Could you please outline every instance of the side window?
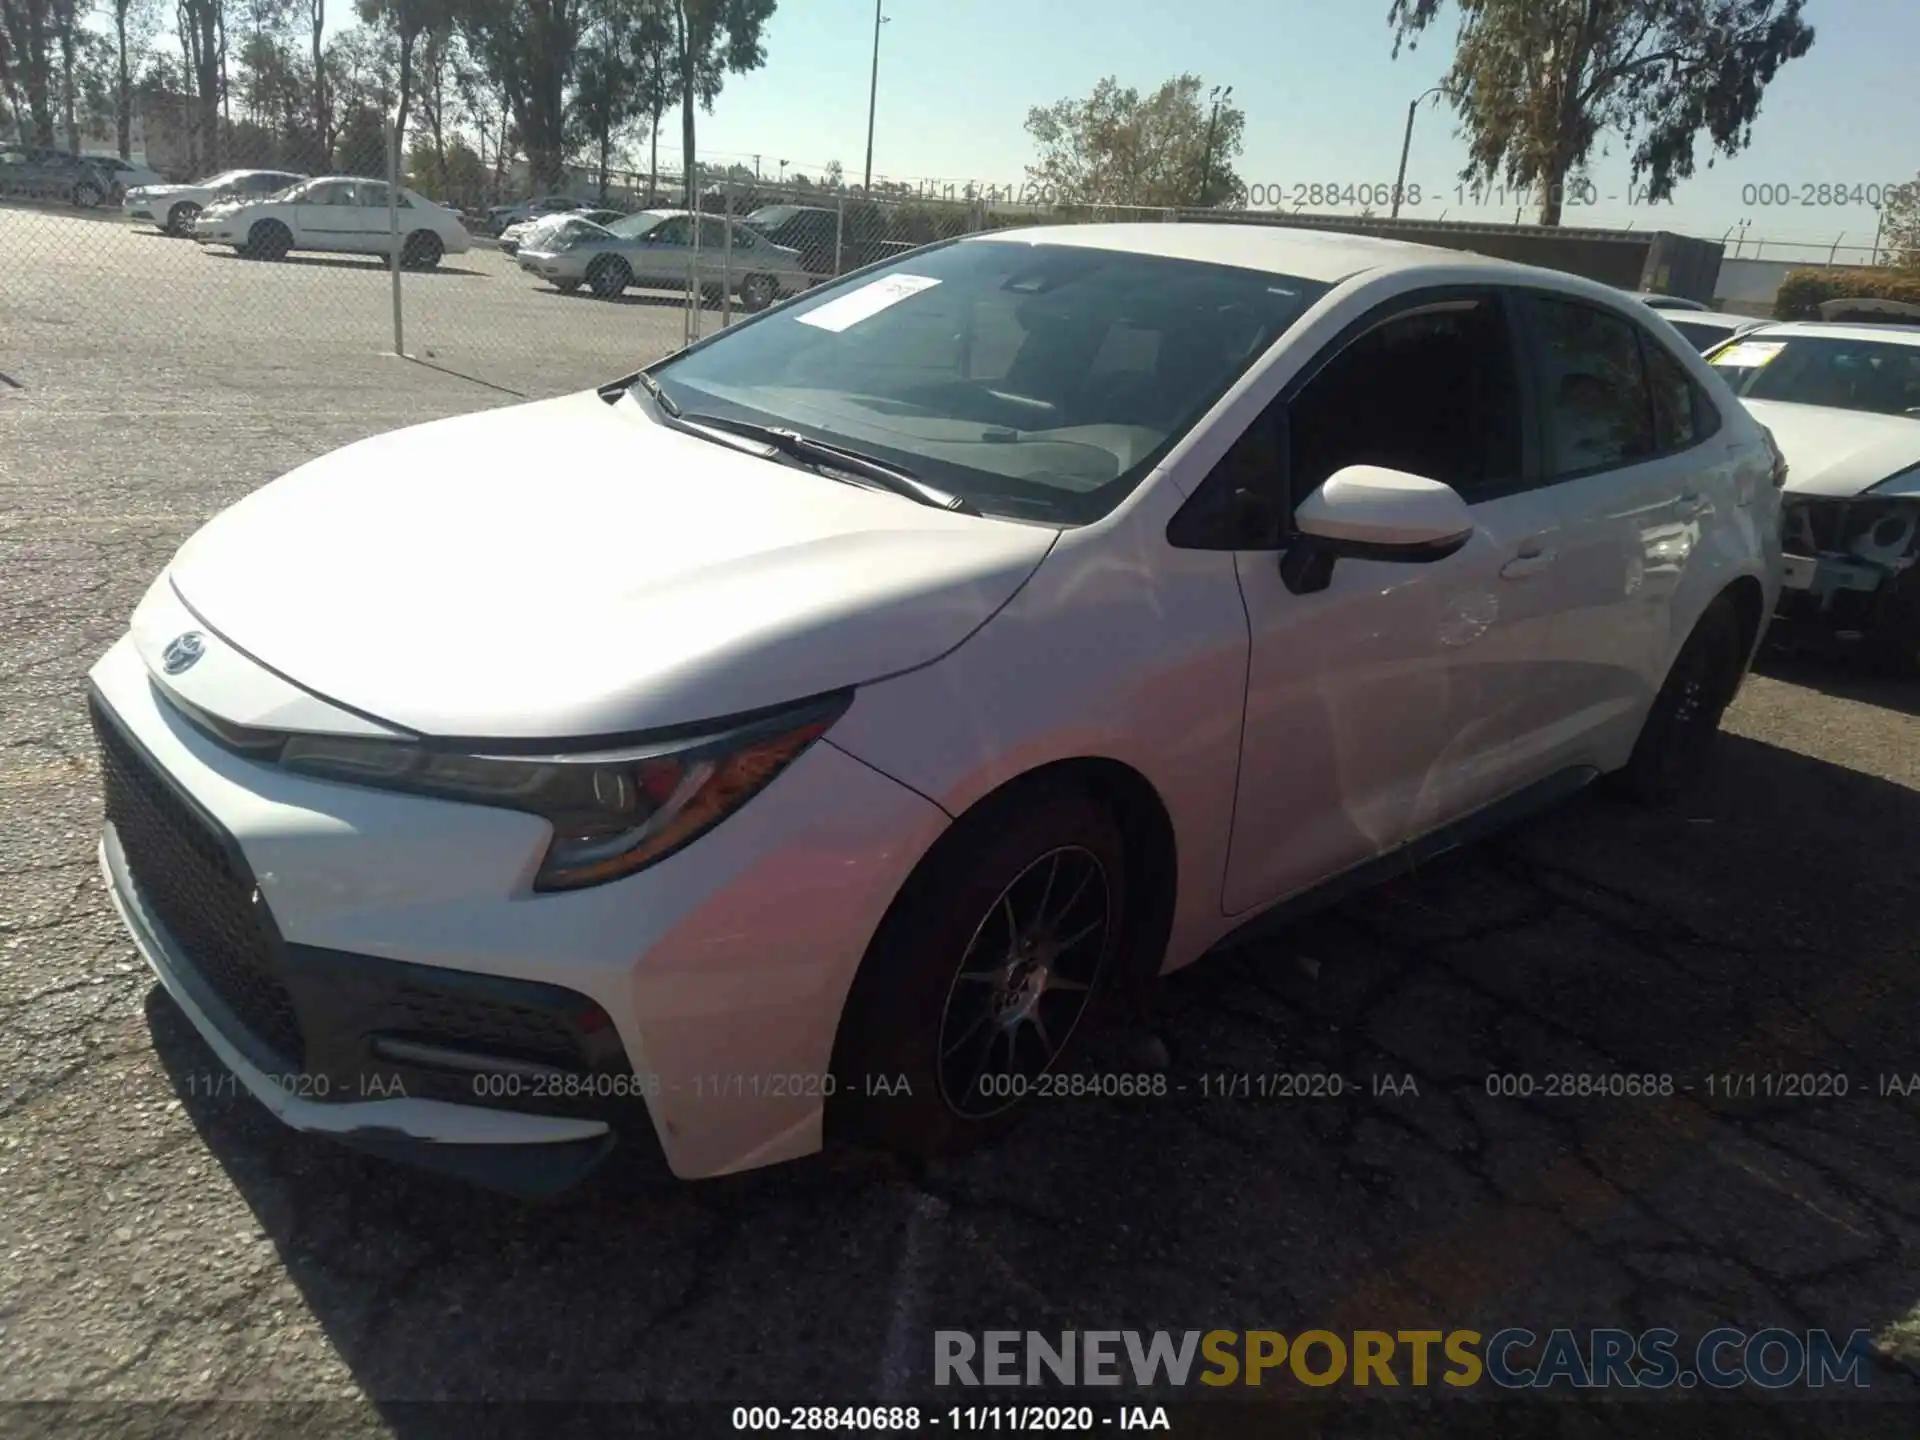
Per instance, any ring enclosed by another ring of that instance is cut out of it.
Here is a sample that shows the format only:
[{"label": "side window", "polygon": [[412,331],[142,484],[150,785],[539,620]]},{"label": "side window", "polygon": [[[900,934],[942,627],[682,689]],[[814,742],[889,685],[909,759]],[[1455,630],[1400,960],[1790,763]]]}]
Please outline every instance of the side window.
[{"label": "side window", "polygon": [[699,223],[699,246],[703,250],[721,251],[726,245],[726,232],[722,222],[717,219],[702,217]]},{"label": "side window", "polygon": [[659,244],[687,245],[691,240],[691,227],[686,217],[676,216],[663,221],[648,232],[649,238]]},{"label": "side window", "polygon": [[1694,383],[1681,365],[1655,340],[1643,335],[1642,344],[1652,410],[1655,449],[1657,453],[1666,454],[1689,448],[1703,438],[1698,432]]},{"label": "side window", "polygon": [[1295,396],[1288,408],[1288,472],[1295,505],[1338,470],[1357,463],[1385,466],[1446,483],[1470,503],[1510,493],[1522,485],[1524,409],[1505,306],[1493,296],[1439,301],[1392,316],[1347,344]]},{"label": "side window", "polygon": [[1635,326],[1624,318],[1587,304],[1539,295],[1535,300],[1543,352],[1542,392],[1550,429],[1549,477],[1561,479],[1641,462],[1656,453],[1653,414]]},{"label": "side window", "polygon": [[336,181],[313,184],[299,197],[302,204],[321,206],[352,206],[355,202],[355,187],[351,182]]}]

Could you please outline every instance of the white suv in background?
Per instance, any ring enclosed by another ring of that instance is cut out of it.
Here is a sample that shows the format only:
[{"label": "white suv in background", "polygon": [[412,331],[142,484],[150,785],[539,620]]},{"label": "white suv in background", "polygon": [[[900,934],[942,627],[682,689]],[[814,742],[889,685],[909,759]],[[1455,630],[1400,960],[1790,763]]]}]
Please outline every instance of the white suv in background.
[{"label": "white suv in background", "polygon": [[[278,260],[295,250],[390,255],[393,243],[387,182],[365,178],[332,176],[309,181],[268,200],[250,203],[230,202],[208,207],[194,224],[193,235],[200,243],[228,245],[249,258]],[[403,264],[421,270],[436,266],[444,255],[462,253],[470,248],[470,237],[458,214],[402,186],[398,193],[397,224]]]},{"label": "white suv in background", "polygon": [[292,1126],[525,1191],[567,1186],[622,1140],[694,1178],[785,1160],[836,1138],[930,1152],[988,1137],[1072,1057],[1088,1007],[1303,907],[1401,869],[1607,774],[1654,802],[1695,781],[1780,591],[1780,456],[1699,354],[1634,298],[1567,275],[1375,238],[1250,225],[1076,225],[967,236],[807,292],[598,391],[438,421],[352,444],[251,494],[187,540],[90,677],[106,796],[102,863],[126,926],[182,1009],[244,1086]]},{"label": "white suv in background", "polygon": [[129,188],[122,198],[122,211],[129,219],[149,221],[168,234],[183,236],[191,234],[196,219],[205,208],[221,202],[261,199],[290,187],[307,177],[288,172],[272,170],[229,170],[190,184],[155,184]]}]

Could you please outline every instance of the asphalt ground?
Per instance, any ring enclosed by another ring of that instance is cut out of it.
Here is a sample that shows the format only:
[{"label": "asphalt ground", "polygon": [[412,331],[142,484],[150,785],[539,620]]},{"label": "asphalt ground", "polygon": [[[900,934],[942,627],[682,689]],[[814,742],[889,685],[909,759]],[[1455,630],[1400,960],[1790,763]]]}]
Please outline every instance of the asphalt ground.
[{"label": "asphalt ground", "polygon": [[[390,427],[502,403],[603,380],[680,343],[680,311],[544,295],[485,251],[416,286],[421,363],[382,354],[387,277],[362,263],[242,263],[117,223],[0,213],[0,676],[0,1401],[83,1401],[98,1408],[0,1408],[0,1430],[128,1435],[164,1401],[287,1401],[328,1434],[430,1434],[433,1399],[882,1403],[925,1394],[935,1329],[1341,1329],[1778,1326],[1876,1334],[1871,1396],[1907,1402],[1920,1371],[1920,1099],[1920,1007],[1920,686],[1869,677],[1840,662],[1772,661],[1742,691],[1705,790],[1679,814],[1653,815],[1593,794],[1249,949],[1206,960],[1159,985],[1152,1019],[1171,1085],[1164,1099],[1058,1101],[989,1151],[921,1168],[843,1154],[699,1185],[661,1183],[616,1162],[562,1201],[528,1205],[393,1167],[290,1132],[218,1081],[219,1065],[144,969],[114,918],[93,861],[100,811],[81,682],[175,546],[215,511],[306,458]],[[1346,1077],[1338,1098],[1209,1097],[1203,1077],[1308,1070]],[[1551,1075],[1671,1075],[1669,1098],[1546,1098]],[[1115,1031],[1090,1063],[1135,1069],[1156,1046]],[[1379,1433],[1410,1433],[1410,1411],[1371,1400]],[[1780,1405],[1742,1426],[1769,1434],[1809,1408]],[[187,1428],[213,1434],[253,1422],[215,1408]],[[1490,1095],[1500,1076],[1532,1077],[1532,1097]],[[1827,1076],[1804,1098],[1779,1076]]]}]

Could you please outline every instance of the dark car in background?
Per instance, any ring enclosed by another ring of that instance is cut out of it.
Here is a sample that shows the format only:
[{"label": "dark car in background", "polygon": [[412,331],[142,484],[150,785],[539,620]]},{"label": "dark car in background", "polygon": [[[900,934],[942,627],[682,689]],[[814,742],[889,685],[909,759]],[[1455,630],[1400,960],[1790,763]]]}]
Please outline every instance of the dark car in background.
[{"label": "dark car in background", "polygon": [[9,145],[0,148],[0,197],[64,201],[83,208],[93,208],[113,197],[117,180],[110,166],[95,157],[74,155],[49,147]]},{"label": "dark car in background", "polygon": [[882,227],[863,211],[783,203],[764,206],[742,217],[744,222],[778,246],[800,252],[810,280],[816,283],[918,247],[913,241],[881,239],[874,232]]}]

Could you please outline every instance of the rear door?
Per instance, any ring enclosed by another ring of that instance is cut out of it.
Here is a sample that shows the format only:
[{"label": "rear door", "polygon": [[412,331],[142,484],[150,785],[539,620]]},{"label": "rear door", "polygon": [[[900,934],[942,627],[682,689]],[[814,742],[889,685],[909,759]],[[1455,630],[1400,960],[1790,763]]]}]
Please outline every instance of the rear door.
[{"label": "rear door", "polygon": [[[359,251],[383,254],[390,253],[392,242],[390,233],[389,188],[385,182],[363,181],[356,184],[356,209],[352,248]],[[402,192],[398,197],[398,213],[395,217],[402,240],[412,226],[411,204]]]},{"label": "rear door", "polygon": [[1662,678],[1675,601],[1706,526],[1733,504],[1733,455],[1712,439],[1719,426],[1711,406],[1653,330],[1620,310],[1564,294],[1530,290],[1524,304],[1532,372],[1539,377],[1544,468],[1535,583],[1554,613],[1539,667],[1539,683],[1558,711],[1531,761],[1542,768],[1599,763],[1636,729]]}]

